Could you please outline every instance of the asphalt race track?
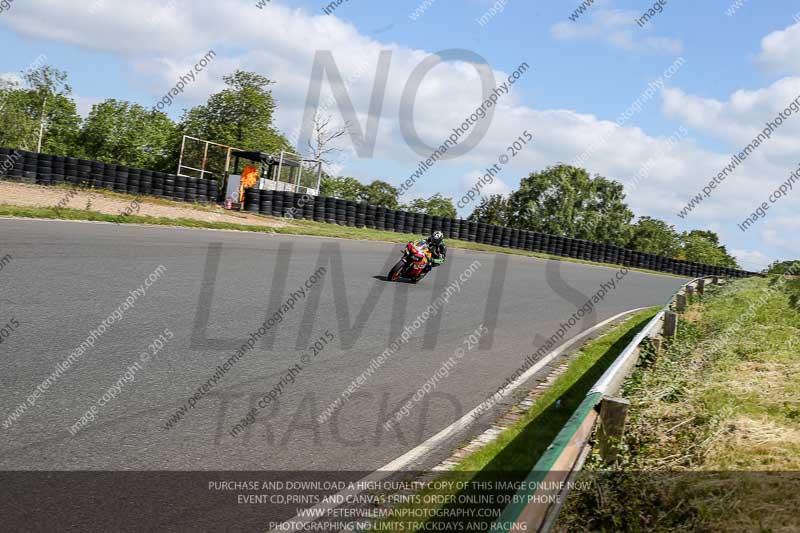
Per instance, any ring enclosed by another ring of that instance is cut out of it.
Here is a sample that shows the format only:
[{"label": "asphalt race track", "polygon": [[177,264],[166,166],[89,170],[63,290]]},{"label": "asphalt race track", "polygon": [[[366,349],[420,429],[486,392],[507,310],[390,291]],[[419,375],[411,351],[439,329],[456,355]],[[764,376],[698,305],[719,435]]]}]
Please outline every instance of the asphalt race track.
[{"label": "asphalt race track", "polygon": [[[55,221],[0,220],[0,256],[13,256],[0,273],[0,326],[13,319],[20,324],[0,345],[0,421],[7,421],[10,414],[160,265],[167,267],[162,276],[69,368],[11,426],[0,429],[0,470],[371,470],[383,466],[424,441],[484,400],[549,336],[618,272],[614,269],[520,257],[452,250],[448,262],[419,284],[389,283],[381,279],[401,253],[397,244],[275,235]],[[631,272],[608,294],[592,316],[577,323],[565,336],[570,337],[604,319],[631,308],[660,305],[684,282],[679,278]],[[315,420],[415,318],[475,261],[481,263],[441,311],[414,331],[411,340],[379,367],[327,423]],[[219,380],[171,430],[164,423],[210,378],[320,265],[328,269],[320,281]],[[482,323],[490,331],[393,430],[384,430],[381,423],[421,387]],[[254,424],[235,438],[228,432],[264,394],[268,393],[326,331],[335,338],[282,389],[279,401],[261,411]],[[166,328],[175,336],[96,414],[96,421],[74,435],[68,430],[126,371]],[[444,456],[427,458],[431,465]]]}]

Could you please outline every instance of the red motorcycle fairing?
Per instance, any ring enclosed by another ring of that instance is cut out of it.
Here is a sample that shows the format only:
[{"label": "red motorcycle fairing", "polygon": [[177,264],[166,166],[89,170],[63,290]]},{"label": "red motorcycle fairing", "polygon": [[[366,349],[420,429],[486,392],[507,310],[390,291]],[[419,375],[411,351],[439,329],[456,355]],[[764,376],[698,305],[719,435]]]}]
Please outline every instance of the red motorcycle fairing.
[{"label": "red motorcycle fairing", "polygon": [[430,260],[430,252],[424,242],[419,243],[409,242],[406,246],[404,252],[403,257],[393,268],[390,272],[388,278],[392,281],[396,281],[401,277],[416,281],[424,277],[427,265]]},{"label": "red motorcycle fairing", "polygon": [[407,276],[414,277],[419,276],[424,270],[427,264],[427,259],[424,251],[415,246],[413,242],[409,242],[407,245],[407,249],[409,253],[409,258],[411,259],[412,263],[406,273]]}]

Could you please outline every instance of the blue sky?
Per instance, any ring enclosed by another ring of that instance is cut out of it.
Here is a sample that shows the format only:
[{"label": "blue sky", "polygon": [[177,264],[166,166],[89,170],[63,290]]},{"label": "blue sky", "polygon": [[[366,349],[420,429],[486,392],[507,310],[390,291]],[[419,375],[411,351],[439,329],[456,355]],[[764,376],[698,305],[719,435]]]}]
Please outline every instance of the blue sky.
[{"label": "blue sky", "polygon": [[[27,0],[0,14],[0,47],[9,52],[0,56],[0,73],[18,73],[43,52],[50,63],[68,71],[80,109],[85,113],[93,103],[112,96],[152,106],[197,59],[213,48],[218,57],[168,110],[176,119],[182,109],[203,102],[210,93],[220,89],[222,76],[237,68],[255,70],[276,81],[277,123],[286,134],[301,123],[314,53],[330,49],[345,78],[362,69],[349,90],[361,124],[365,124],[380,50],[393,52],[375,152],[370,159],[354,158],[349,138],[341,146],[347,156],[342,173],[368,180],[379,178],[398,184],[414,171],[420,158],[403,141],[398,120],[400,96],[412,69],[427,56],[442,50],[462,47],[484,57],[500,81],[524,61],[531,68],[503,99],[483,140],[465,156],[437,164],[409,194],[424,197],[439,192],[459,199],[522,131],[533,133],[534,143],[508,165],[487,191],[507,193],[529,172],[560,162],[572,162],[594,144],[583,162],[588,170],[628,184],[637,173],[642,177],[629,191],[629,202],[637,214],[662,218],[682,229],[709,228],[717,231],[745,268],[761,268],[771,260],[800,256],[799,223],[796,216],[800,193],[787,195],[746,233],[736,227],[799,164],[800,118],[790,119],[697,209],[682,219],[676,214],[762,127],[800,93],[800,27],[795,20],[800,4],[744,1],[732,16],[727,14],[733,0],[692,3],[670,0],[644,29],[633,23],[653,3],[605,0],[595,2],[575,21],[568,19],[580,2],[499,0],[372,2],[347,0],[330,15],[323,14],[323,2],[274,0],[262,10],[255,6],[256,0],[222,0],[206,6],[183,0],[144,0],[133,4],[117,0],[74,1]],[[440,144],[454,127],[481,102],[480,83],[474,67],[449,62],[436,67],[419,87],[414,125],[429,145]],[[612,122],[678,59],[681,65],[627,122],[616,128]],[[476,21],[492,7],[501,8],[483,27]],[[666,142],[676,131],[687,131],[676,145]],[[342,118],[336,106],[329,110],[334,119]]]}]

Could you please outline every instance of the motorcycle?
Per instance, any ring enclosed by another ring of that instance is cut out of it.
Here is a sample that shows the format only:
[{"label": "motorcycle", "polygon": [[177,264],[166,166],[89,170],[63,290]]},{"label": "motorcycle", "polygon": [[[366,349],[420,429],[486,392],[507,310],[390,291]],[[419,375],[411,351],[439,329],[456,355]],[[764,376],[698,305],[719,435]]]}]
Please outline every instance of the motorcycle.
[{"label": "motorcycle", "polygon": [[391,269],[387,277],[389,281],[397,281],[402,278],[411,280],[414,284],[424,278],[428,270],[428,266],[431,261],[431,252],[424,243],[419,243],[409,242],[405,247],[403,256]]}]

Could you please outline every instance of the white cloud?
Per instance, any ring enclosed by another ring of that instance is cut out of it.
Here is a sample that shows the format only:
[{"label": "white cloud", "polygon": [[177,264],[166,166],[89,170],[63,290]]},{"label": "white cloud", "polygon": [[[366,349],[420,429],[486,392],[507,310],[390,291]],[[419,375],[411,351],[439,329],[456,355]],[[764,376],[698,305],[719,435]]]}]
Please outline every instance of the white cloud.
[{"label": "white cloud", "polygon": [[[800,220],[795,215],[796,209],[784,216],[772,217],[768,217],[764,222],[764,228],[761,232],[761,237],[764,243],[780,250],[784,255],[777,259],[797,259],[800,255]],[[800,202],[800,198],[789,198],[785,201],[793,201],[795,206]]]},{"label": "white cloud", "polygon": [[767,267],[773,262],[768,256],[758,251],[752,250],[733,250],[729,253],[735,257],[741,266],[745,269],[753,271],[759,271]]},{"label": "white cloud", "polygon": [[758,62],[771,71],[782,73],[800,73],[800,55],[796,52],[800,46],[800,21],[782,30],[773,32],[762,39],[761,43],[762,49],[758,57]]},{"label": "white cloud", "polygon": [[787,77],[777,81],[765,88],[754,90],[737,90],[725,101],[690,95],[679,89],[673,88],[665,89],[663,109],[667,115],[683,120],[692,128],[709,133],[727,142],[736,153],[749,143],[766,127],[766,123],[772,121],[790,106],[794,106],[791,117],[783,122],[769,140],[758,148],[758,155],[794,159],[797,152],[797,139],[800,134],[800,112],[796,111],[798,104],[792,102],[800,96],[800,77]]},{"label": "white cloud", "polygon": [[[280,129],[288,134],[301,123],[315,51],[331,50],[345,79],[362,70],[348,90],[363,128],[366,121],[379,54],[383,49],[393,52],[375,156],[388,165],[379,174],[391,174],[395,184],[406,178],[399,169],[412,173],[421,157],[406,146],[400,131],[398,115],[402,93],[411,72],[430,52],[378,41],[338,18],[284,7],[275,0],[264,10],[258,10],[250,1],[235,0],[225,3],[196,3],[188,10],[164,9],[152,24],[146,24],[162,0],[131,3],[120,0],[105,0],[92,16],[87,14],[85,6],[51,0],[29,0],[15,7],[15,16],[1,19],[0,24],[29,37],[51,39],[116,54],[131,66],[133,80],[150,93],[153,104],[210,48],[218,55],[174,105],[188,108],[222,87],[221,77],[237,68],[259,72],[276,81],[272,89],[278,104],[276,120]],[[433,172],[450,169],[450,181],[427,177],[422,190],[429,186],[448,196],[459,198],[524,130],[530,130],[536,139],[507,167],[487,192],[507,193],[526,173],[561,162],[572,162],[599,138],[607,141],[585,161],[589,171],[626,183],[647,164],[647,176],[630,190],[629,202],[636,213],[663,218],[684,230],[716,224],[729,246],[748,251],[755,247],[734,231],[726,232],[749,213],[793,165],[787,160],[795,158],[800,117],[796,124],[788,123],[684,222],[674,216],[729,160],[730,154],[712,152],[697,142],[691,132],[675,143],[665,137],[655,137],[630,124],[618,126],[609,119],[573,109],[536,109],[521,105],[513,91],[500,99],[492,125],[480,145],[456,161],[440,161]],[[690,130],[705,132],[736,144],[753,136],[793,90],[800,90],[799,79],[787,78],[759,91],[738,91],[725,101],[717,101],[670,88],[664,94],[664,110],[671,116],[686,122]],[[440,145],[480,102],[480,81],[474,67],[463,63],[446,63],[433,68],[420,86],[415,105],[415,128],[430,146]],[[590,18],[589,33],[605,39],[610,33],[618,45],[651,48],[644,29],[633,35],[626,34],[625,25],[634,20],[630,12],[597,13],[600,23]],[[769,216],[790,219],[791,198]],[[768,235],[775,247],[788,246],[778,229]],[[219,24],[237,12],[236,24]],[[644,112],[654,112],[656,102],[646,102]],[[325,80],[322,100],[331,92]],[[535,64],[525,76],[535,76]],[[508,74],[496,71],[498,81]],[[329,111],[338,116],[337,106]]]},{"label": "white cloud", "polygon": [[[487,196],[499,194],[503,196],[507,196],[512,192],[513,188],[506,184],[500,176],[491,177],[491,182],[483,184],[483,182],[488,182],[489,178],[485,179],[480,186],[478,196]],[[476,186],[479,180],[486,175],[484,172],[473,171],[463,176],[460,179],[461,190],[466,191]]]},{"label": "white cloud", "polygon": [[[769,140],[762,143],[732,175],[717,189],[709,202],[697,213],[701,218],[713,210],[719,219],[735,218],[740,223],[763,202],[768,200],[769,194],[789,177],[798,164],[797,147],[800,140],[800,106],[793,102],[800,96],[800,76],[786,76],[760,89],[739,89],[723,100],[689,94],[677,88],[664,89],[663,111],[669,116],[683,121],[692,128],[710,135],[724,142],[732,154],[737,154],[755,138],[780,113],[786,114],[787,107],[791,114],[778,127]],[[796,257],[800,248],[800,225],[795,216],[800,194],[790,195],[771,206],[766,218],[757,222],[761,229],[755,228],[749,231],[760,236],[760,244],[787,257]],[[800,72],[800,62],[785,48],[800,45],[800,25],[796,24],[782,31],[774,32],[762,40],[762,49],[758,61],[775,70]],[[751,244],[739,250],[744,260],[763,266],[770,261],[766,255],[756,256]],[[712,175],[706,174],[699,177],[694,190],[699,190]],[[752,239],[755,235],[741,235],[734,230],[728,239]],[[726,162],[725,157],[716,157],[720,170]]]},{"label": "white cloud", "polygon": [[670,52],[676,54],[683,52],[683,46],[681,40],[664,37],[649,36],[650,27],[642,29],[636,25],[635,20],[640,14],[634,11],[600,7],[596,7],[575,22],[569,20],[560,22],[551,27],[551,33],[555,38],[563,40],[599,40],[604,41],[613,46],[632,51],[645,51],[650,50]]}]

